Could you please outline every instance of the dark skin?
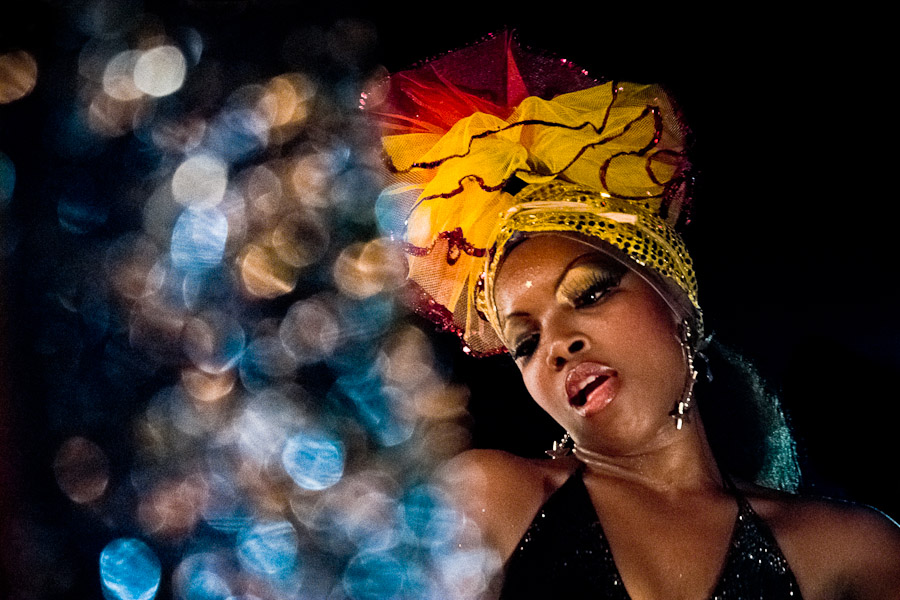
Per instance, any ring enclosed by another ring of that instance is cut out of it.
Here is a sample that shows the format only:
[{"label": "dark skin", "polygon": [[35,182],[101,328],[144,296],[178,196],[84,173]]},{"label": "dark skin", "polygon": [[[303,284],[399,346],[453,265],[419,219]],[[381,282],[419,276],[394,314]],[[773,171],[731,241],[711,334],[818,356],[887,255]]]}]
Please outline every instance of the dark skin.
[{"label": "dark skin", "polygon": [[[657,599],[706,600],[717,583],[737,514],[735,499],[726,491],[711,452],[700,416],[695,412],[679,431],[669,413],[683,394],[687,371],[673,311],[643,279],[575,239],[545,234],[526,240],[510,252],[495,282],[495,298],[504,336],[534,400],[570,433],[578,445],[598,456],[585,467],[584,479],[630,597],[634,600]],[[756,512],[767,522],[796,577],[804,598],[811,600],[863,599],[900,600],[900,527],[879,512],[854,505],[800,497],[738,482]],[[479,525],[486,542],[507,560],[543,502],[580,466],[576,459],[528,460],[495,450],[466,452],[451,463],[447,478],[465,513]],[[583,407],[570,402],[565,376],[582,362],[601,366],[614,374],[605,396]]]}]

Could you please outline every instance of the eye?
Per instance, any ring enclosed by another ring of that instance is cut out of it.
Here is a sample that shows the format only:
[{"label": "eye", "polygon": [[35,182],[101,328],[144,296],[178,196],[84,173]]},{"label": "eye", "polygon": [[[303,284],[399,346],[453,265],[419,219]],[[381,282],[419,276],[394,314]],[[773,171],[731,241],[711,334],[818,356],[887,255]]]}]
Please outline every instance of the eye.
[{"label": "eye", "polygon": [[574,266],[565,276],[557,291],[557,300],[577,309],[591,306],[597,303],[618,287],[625,273],[623,269],[591,262]]},{"label": "eye", "polygon": [[614,291],[622,278],[614,275],[595,273],[591,280],[585,283],[585,287],[579,291],[570,296],[572,305],[576,308],[583,308],[597,303],[610,293]]},{"label": "eye", "polygon": [[618,279],[612,281],[608,280],[598,281],[592,284],[586,289],[575,296],[572,300],[572,305],[576,308],[580,308],[592,305],[598,302],[604,297],[614,290],[618,284]]},{"label": "eye", "polygon": [[520,359],[526,358],[532,355],[538,346],[539,340],[539,335],[534,333],[517,342],[510,351],[512,358],[517,361]]}]

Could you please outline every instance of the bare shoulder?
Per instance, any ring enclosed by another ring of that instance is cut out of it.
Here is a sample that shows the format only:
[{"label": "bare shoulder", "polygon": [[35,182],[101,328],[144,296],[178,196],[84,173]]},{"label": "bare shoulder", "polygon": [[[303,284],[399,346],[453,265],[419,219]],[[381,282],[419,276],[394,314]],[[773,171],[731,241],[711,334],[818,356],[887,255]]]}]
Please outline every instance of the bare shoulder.
[{"label": "bare shoulder", "polygon": [[748,494],[754,507],[770,526],[797,578],[806,598],[874,598],[890,600],[900,600],[900,526],[880,511],[864,505],[823,498],[815,498],[768,491],[756,491]]},{"label": "bare shoulder", "polygon": [[441,482],[462,511],[479,526],[486,541],[500,552],[504,559],[510,555],[541,505],[575,468],[575,461],[530,459],[519,457],[499,450],[471,450],[454,457],[441,471]]}]

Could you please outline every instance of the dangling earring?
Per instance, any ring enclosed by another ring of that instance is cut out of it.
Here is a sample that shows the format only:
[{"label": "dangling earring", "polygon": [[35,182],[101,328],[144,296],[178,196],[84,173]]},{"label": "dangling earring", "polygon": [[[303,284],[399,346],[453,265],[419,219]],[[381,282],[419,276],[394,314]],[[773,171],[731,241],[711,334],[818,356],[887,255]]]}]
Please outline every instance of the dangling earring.
[{"label": "dangling earring", "polygon": [[564,436],[558,441],[554,441],[551,449],[544,452],[553,459],[556,459],[564,457],[570,454],[573,450],[575,445],[569,433],[565,432]]},{"label": "dangling earring", "polygon": [[685,422],[689,420],[689,413],[692,408],[693,394],[693,388],[698,376],[694,361],[695,354],[691,342],[692,330],[687,320],[682,322],[681,333],[679,340],[686,362],[688,369],[688,375],[681,398],[677,403],[674,409],[668,414],[675,419],[677,430],[681,430]]}]

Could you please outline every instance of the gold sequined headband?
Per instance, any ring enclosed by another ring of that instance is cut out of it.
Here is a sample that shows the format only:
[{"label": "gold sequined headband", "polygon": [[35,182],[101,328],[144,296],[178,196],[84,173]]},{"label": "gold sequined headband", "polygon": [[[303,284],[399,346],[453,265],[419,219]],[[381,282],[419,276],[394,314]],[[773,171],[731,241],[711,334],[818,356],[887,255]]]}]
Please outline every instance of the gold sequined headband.
[{"label": "gold sequined headband", "polygon": [[[384,153],[392,181],[379,198],[377,209],[397,221],[390,229],[401,239],[409,259],[409,290],[415,310],[462,337],[466,351],[480,356],[504,351],[493,299],[493,281],[509,243],[518,234],[556,233],[578,236],[622,260],[652,284],[680,316],[688,314],[699,330],[703,326],[691,260],[674,226],[682,213],[686,175],[683,128],[666,93],[659,86],[620,82],[599,83],[566,60],[524,50],[506,33],[390,77],[385,89],[365,97],[367,110],[382,124]],[[514,185],[527,186],[516,194],[509,193]]]}]

